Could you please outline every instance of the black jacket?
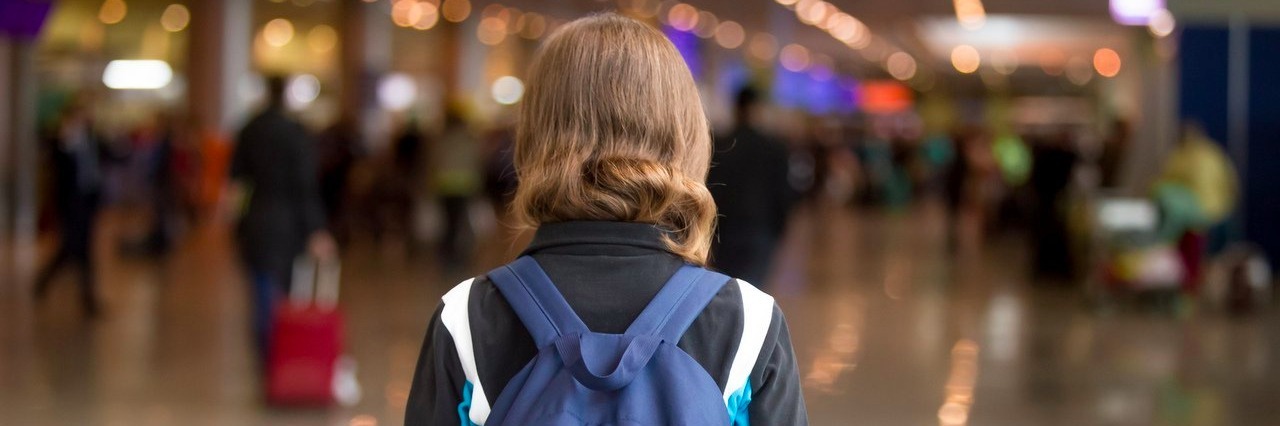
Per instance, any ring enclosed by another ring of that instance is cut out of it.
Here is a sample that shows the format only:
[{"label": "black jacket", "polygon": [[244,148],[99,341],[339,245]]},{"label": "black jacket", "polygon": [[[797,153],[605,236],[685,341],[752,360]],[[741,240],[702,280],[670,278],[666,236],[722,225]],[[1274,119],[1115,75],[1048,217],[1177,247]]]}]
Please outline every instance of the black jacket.
[{"label": "black jacket", "polygon": [[789,151],[782,143],[749,127],[738,127],[726,136],[717,138],[711,167],[707,180],[707,185],[715,200],[720,216],[717,226],[719,240],[728,243],[738,243],[758,235],[776,238],[781,235],[785,227],[789,210],[797,197],[796,191],[789,184]]},{"label": "black jacket", "polygon": [[[610,222],[569,222],[543,225],[525,253],[535,258],[585,324],[594,332],[623,333],[683,261],[666,251],[661,240],[663,232],[652,225]],[[506,384],[537,354],[532,338],[496,287],[486,277],[478,277],[472,286],[469,302],[472,338],[480,378],[492,404]],[[449,330],[441,323],[441,304],[431,320],[420,355],[407,406],[406,425],[462,425],[459,410],[465,377]],[[799,425],[808,423],[790,336],[782,313],[775,304],[771,325],[750,378],[753,390],[749,413],[751,425]],[[722,389],[726,388],[731,363],[743,328],[741,295],[738,286],[725,285],[686,332],[678,345],[702,365]]]},{"label": "black jacket", "polygon": [[284,285],[293,261],[304,249],[308,235],[324,226],[324,213],[320,201],[313,139],[302,125],[286,116],[281,107],[271,107],[253,118],[239,134],[231,166],[232,178],[243,183],[250,192],[247,210],[239,223],[239,242],[246,261],[255,272],[271,274]]}]

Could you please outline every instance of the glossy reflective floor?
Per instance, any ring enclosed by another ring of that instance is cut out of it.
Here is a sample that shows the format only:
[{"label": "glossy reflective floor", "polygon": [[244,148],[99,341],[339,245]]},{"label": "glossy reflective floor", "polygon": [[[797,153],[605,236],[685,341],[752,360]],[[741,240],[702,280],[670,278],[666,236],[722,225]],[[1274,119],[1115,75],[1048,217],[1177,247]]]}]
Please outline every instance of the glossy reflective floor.
[{"label": "glossy reflective floor", "polygon": [[[945,221],[938,209],[923,207],[899,214],[856,212],[822,206],[798,213],[769,287],[789,317],[813,425],[1277,425],[1280,420],[1280,317],[1270,312],[1237,319],[1203,309],[1184,309],[1177,313],[1135,309],[1097,310],[1070,287],[1034,285],[1025,278],[1025,244],[1015,237],[990,238],[982,243],[964,238],[956,251],[948,250]],[[0,252],[0,425],[399,425],[425,323],[442,292],[470,272],[481,271],[521,247],[508,238],[489,237],[474,266],[446,273],[428,256],[407,256],[398,244],[357,243],[344,257],[342,304],[346,311],[350,353],[357,359],[364,399],[354,407],[325,410],[271,410],[261,404],[247,336],[246,293],[226,228],[209,226],[191,231],[172,255],[164,261],[126,258],[113,253],[114,242],[137,229],[135,216],[112,211],[99,235],[101,287],[107,310],[101,321],[83,320],[68,273],[41,305],[32,303],[28,290],[34,262],[49,244],[6,244]]]}]

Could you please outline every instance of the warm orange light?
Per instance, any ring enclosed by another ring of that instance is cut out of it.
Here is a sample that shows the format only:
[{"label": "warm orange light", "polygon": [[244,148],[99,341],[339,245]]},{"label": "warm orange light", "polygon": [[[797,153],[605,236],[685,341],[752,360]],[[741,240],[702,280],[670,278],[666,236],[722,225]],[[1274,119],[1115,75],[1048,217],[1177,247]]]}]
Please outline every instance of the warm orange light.
[{"label": "warm orange light", "polygon": [[959,45],[954,48],[951,53],[951,60],[953,65],[956,70],[962,73],[969,74],[977,71],[981,63],[981,58],[979,53],[973,46],[967,45]]},{"label": "warm orange light", "polygon": [[506,13],[506,8],[500,4],[494,3],[485,7],[481,12],[481,17],[484,18],[493,17],[497,17],[502,14]]},{"label": "warm orange light", "polygon": [[756,58],[764,61],[768,61],[773,59],[777,53],[778,46],[776,38],[767,33],[757,33],[751,40],[749,48],[750,53]]},{"label": "warm orange light", "polygon": [[412,27],[419,30],[427,30],[435,26],[439,20],[439,8],[433,3],[429,1],[421,1],[417,3],[421,12],[416,20],[412,23]]},{"label": "warm orange light", "polygon": [[100,8],[98,17],[101,22],[109,25],[119,23],[127,16],[128,8],[124,0],[105,0]]},{"label": "warm orange light", "polygon": [[669,25],[678,30],[683,31],[689,31],[697,26],[699,17],[697,9],[690,5],[685,3],[674,4],[668,12],[667,19]]},{"label": "warm orange light", "polygon": [[789,44],[783,48],[779,54],[779,59],[783,67],[789,71],[798,72],[805,70],[810,64],[810,55],[808,49],[803,46],[796,44]]},{"label": "warm orange light", "polygon": [[411,18],[411,9],[416,9],[419,7],[416,1],[412,0],[398,0],[393,2],[391,10],[391,17],[394,24],[403,27],[407,27],[412,26],[414,22]]},{"label": "warm orange light", "polygon": [[269,45],[273,47],[282,47],[288,44],[292,40],[294,33],[294,28],[292,24],[289,20],[282,18],[278,18],[270,21],[265,25],[262,32],[263,40]]},{"label": "warm orange light", "polygon": [[501,18],[495,17],[487,17],[482,19],[477,29],[477,37],[481,43],[492,46],[499,44],[506,38],[506,24]]},{"label": "warm orange light", "polygon": [[1062,74],[1067,60],[1066,54],[1057,49],[1049,49],[1042,52],[1039,59],[1039,62],[1042,69],[1047,75],[1057,76]]},{"label": "warm orange light", "polygon": [[742,45],[745,40],[745,33],[743,27],[739,24],[733,21],[723,21],[718,27],[716,31],[715,38],[718,44],[722,47],[728,49],[733,49]]},{"label": "warm orange light", "polygon": [[307,33],[307,44],[312,50],[318,53],[324,53],[333,49],[337,43],[337,34],[333,27],[321,24],[314,27]]},{"label": "warm orange light", "polygon": [[904,81],[908,80],[915,76],[917,69],[917,64],[913,57],[908,53],[899,51],[890,55],[886,63],[887,71],[896,79]]},{"label": "warm orange light", "polygon": [[957,18],[961,26],[970,30],[976,30],[982,28],[985,23],[986,14],[981,0],[954,0],[954,5],[956,12]]},{"label": "warm orange light", "polygon": [[810,25],[816,25],[825,21],[831,12],[832,6],[824,1],[817,1],[815,2],[803,2],[797,7],[796,12],[801,21]]},{"label": "warm orange light", "polygon": [[701,11],[698,15],[697,23],[694,29],[694,33],[698,36],[705,39],[713,37],[718,29],[719,21],[715,15],[707,11]]},{"label": "warm orange light", "polygon": [[861,42],[867,35],[866,27],[862,22],[849,15],[845,14],[840,16],[839,22],[831,31],[831,35],[837,39],[848,44],[856,44]]},{"label": "warm orange light", "polygon": [[525,22],[519,36],[528,39],[535,39],[539,38],[545,33],[548,24],[546,18],[540,14],[531,12],[523,16]]},{"label": "warm orange light", "polygon": [[1122,63],[1121,58],[1115,50],[1108,48],[1101,48],[1096,51],[1094,55],[1093,62],[1094,67],[1098,74],[1108,78],[1115,77],[1121,69]]},{"label": "warm orange light", "polygon": [[457,23],[466,20],[470,15],[472,7],[469,0],[444,0],[440,8],[441,14],[447,21]]},{"label": "warm orange light", "polygon": [[510,35],[515,35],[520,33],[523,29],[526,22],[525,14],[517,9],[512,8],[510,9],[511,16],[508,21],[507,33]]},{"label": "warm orange light", "polygon": [[166,31],[173,32],[177,32],[181,31],[187,27],[190,21],[190,12],[183,4],[171,4],[165,8],[160,20],[162,26]]}]

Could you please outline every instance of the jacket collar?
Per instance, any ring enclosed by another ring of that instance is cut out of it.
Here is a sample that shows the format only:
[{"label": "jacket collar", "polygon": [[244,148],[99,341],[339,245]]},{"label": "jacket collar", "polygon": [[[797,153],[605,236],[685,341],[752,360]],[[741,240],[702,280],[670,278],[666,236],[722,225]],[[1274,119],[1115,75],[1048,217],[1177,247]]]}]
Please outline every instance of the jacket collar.
[{"label": "jacket collar", "polygon": [[610,246],[621,246],[649,251],[668,251],[662,239],[667,232],[656,225],[642,223],[598,221],[566,221],[568,222],[545,223],[539,227],[531,243],[525,250],[523,256],[546,250],[553,250],[558,253],[575,254],[593,254],[591,247],[603,245]]}]

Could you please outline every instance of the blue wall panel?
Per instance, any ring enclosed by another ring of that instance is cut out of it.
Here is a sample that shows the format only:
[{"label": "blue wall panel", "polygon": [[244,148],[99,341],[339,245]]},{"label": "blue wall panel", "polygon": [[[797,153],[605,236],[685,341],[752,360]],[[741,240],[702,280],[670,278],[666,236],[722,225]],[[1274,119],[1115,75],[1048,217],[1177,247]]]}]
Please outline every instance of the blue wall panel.
[{"label": "blue wall panel", "polygon": [[1228,30],[1224,27],[1189,26],[1182,31],[1179,47],[1180,96],[1179,115],[1182,119],[1198,121],[1203,125],[1207,133],[1215,140],[1225,143],[1228,135],[1227,109],[1229,37]]},{"label": "blue wall panel", "polygon": [[1249,128],[1249,140],[1244,194],[1245,228],[1247,238],[1261,245],[1269,254],[1273,263],[1280,262],[1280,28],[1251,30],[1250,43]]}]

